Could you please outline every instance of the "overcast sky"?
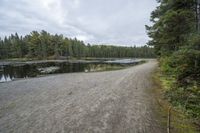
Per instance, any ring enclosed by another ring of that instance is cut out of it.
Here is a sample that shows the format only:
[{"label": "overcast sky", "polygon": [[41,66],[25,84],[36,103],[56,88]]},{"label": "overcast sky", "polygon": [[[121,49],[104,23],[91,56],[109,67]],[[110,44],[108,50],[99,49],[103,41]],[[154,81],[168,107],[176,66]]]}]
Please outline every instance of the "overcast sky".
[{"label": "overcast sky", "polygon": [[67,37],[71,37],[72,38],[76,37],[81,40],[87,43],[98,44],[107,44],[134,45],[143,45],[147,42],[148,38],[146,34],[144,25],[149,23],[149,17],[151,12],[156,6],[156,0],[0,0],[0,36],[3,37],[6,35],[17,32],[21,35],[27,34],[34,30],[41,30],[43,29],[51,33],[63,34]]}]

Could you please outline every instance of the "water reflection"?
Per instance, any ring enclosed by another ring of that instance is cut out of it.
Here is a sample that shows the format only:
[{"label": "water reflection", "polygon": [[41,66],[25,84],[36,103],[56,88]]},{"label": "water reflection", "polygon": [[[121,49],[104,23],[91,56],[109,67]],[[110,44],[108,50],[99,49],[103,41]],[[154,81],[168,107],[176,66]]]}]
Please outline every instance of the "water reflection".
[{"label": "water reflection", "polygon": [[[6,82],[11,81],[15,79],[22,78],[35,77],[39,75],[53,74],[62,73],[81,72],[85,72],[105,70],[108,68],[109,69],[114,66],[122,67],[124,64],[118,63],[120,64],[116,64],[116,62],[112,64],[113,63],[107,63],[99,62],[93,63],[84,62],[78,63],[60,62],[47,62],[43,63],[38,63],[15,65],[10,65],[0,66],[0,82]],[[125,62],[126,66],[127,64]],[[133,64],[132,62],[131,64]]]},{"label": "water reflection", "polygon": [[4,75],[0,74],[0,82],[6,82],[14,80],[14,77],[10,77],[10,75]]}]

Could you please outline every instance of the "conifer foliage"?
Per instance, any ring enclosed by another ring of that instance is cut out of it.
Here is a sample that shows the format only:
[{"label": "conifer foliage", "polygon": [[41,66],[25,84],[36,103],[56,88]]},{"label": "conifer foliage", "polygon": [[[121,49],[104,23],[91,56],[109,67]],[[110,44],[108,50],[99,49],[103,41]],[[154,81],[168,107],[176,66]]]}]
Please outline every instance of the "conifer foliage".
[{"label": "conifer foliage", "polygon": [[86,44],[82,41],[77,40],[76,38],[72,39],[65,37],[62,35],[56,35],[58,34],[53,35],[43,30],[40,32],[34,31],[30,33],[30,34],[23,37],[18,35],[17,33],[4,38],[5,39],[0,39],[0,59],[19,58],[26,58],[31,59],[29,58],[44,59],[52,58],[69,57],[74,57],[78,58],[85,57],[116,57],[120,58],[123,57],[141,57],[145,58],[146,57],[150,58],[155,57],[154,50],[153,48],[148,46],[136,47],[135,46],[131,47],[127,47],[107,45],[96,45]]},{"label": "conifer foliage", "polygon": [[175,83],[172,88],[168,93],[171,100],[174,104],[183,106],[184,108],[194,116],[198,116],[200,119],[200,56],[200,0],[157,0],[159,5],[151,14],[150,20],[152,21],[153,25],[149,26],[146,26],[147,32],[151,40],[148,44],[154,46],[156,54],[157,54],[160,60],[160,64],[162,72],[166,75],[175,79]]}]

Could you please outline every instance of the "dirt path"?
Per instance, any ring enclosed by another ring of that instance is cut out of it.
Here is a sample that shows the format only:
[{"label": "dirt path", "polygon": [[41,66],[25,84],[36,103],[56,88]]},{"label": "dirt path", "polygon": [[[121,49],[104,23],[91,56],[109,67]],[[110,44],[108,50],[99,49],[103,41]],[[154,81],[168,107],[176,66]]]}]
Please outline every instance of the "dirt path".
[{"label": "dirt path", "polygon": [[155,102],[153,96],[150,92],[153,88],[150,76],[150,74],[157,65],[156,61],[152,60],[147,63],[126,69],[115,71],[91,73],[80,73],[64,74],[38,78],[28,79],[5,83],[0,84],[0,132],[6,133],[10,132],[25,133],[93,133],[95,132],[102,133],[165,133],[165,129],[160,124],[155,113]]}]

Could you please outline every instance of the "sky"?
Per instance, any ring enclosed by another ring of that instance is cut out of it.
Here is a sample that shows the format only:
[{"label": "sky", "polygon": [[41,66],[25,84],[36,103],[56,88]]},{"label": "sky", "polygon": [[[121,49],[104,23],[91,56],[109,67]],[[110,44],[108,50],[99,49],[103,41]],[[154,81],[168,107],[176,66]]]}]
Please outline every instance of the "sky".
[{"label": "sky", "polygon": [[16,32],[20,35],[24,35],[28,34],[32,31],[35,30],[39,31],[44,30],[53,34],[62,34],[67,37],[73,38],[75,37],[80,40],[82,40],[86,43],[97,44],[107,44],[122,45],[131,46],[136,45],[138,46],[145,45],[149,39],[147,35],[146,36],[145,26],[150,24],[149,20],[151,11],[153,11],[157,5],[156,0],[0,0],[0,37],[2,38]]}]

